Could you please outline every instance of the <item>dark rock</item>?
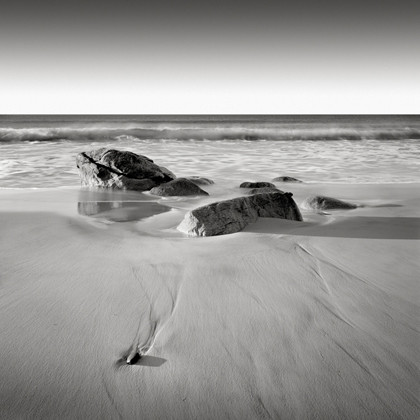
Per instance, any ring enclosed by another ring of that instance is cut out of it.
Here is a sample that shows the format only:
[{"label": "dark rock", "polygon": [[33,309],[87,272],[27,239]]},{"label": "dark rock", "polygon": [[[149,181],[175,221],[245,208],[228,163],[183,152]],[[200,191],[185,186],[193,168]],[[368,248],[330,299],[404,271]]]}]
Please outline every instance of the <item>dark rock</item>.
[{"label": "dark rock", "polygon": [[287,182],[302,183],[302,181],[292,177],[284,176],[279,176],[281,177],[277,177],[271,180],[274,182]]},{"label": "dark rock", "polygon": [[260,217],[271,217],[302,221],[302,217],[298,207],[292,198],[292,193],[287,193],[276,192],[272,193],[267,193],[257,194],[247,197],[241,197],[214,203],[197,208],[187,213],[178,228],[180,231],[193,236],[213,236],[237,232],[241,230],[250,223],[254,222]]},{"label": "dark rock", "polygon": [[77,155],[76,162],[81,180],[82,186],[95,187],[101,187],[144,191],[176,178],[176,176],[166,168],[156,165],[152,160],[145,156],[139,155],[132,152],[102,148],[88,152],[83,152]]},{"label": "dark rock", "polygon": [[262,193],[266,193],[279,192],[283,193],[284,192],[275,187],[263,187],[261,188],[255,188],[248,191],[248,194],[251,195]]},{"label": "dark rock", "polygon": [[186,178],[194,183],[199,186],[202,185],[210,185],[214,184],[214,181],[208,178],[196,176],[191,176]]},{"label": "dark rock", "polygon": [[151,189],[149,193],[160,196],[183,196],[206,195],[210,195],[205,191],[201,189],[201,188],[191,181],[185,178],[179,178],[174,180],[158,186]]},{"label": "dark rock", "polygon": [[240,186],[240,188],[257,188],[270,187],[275,188],[277,187],[273,184],[269,182],[243,182]]},{"label": "dark rock", "polygon": [[324,210],[345,209],[354,209],[358,207],[356,204],[351,203],[339,200],[334,198],[323,196],[311,196],[306,198],[302,204],[303,209],[304,208],[318,210]]},{"label": "dark rock", "polygon": [[141,358],[142,357],[140,353],[135,349],[134,350],[133,349],[127,357],[126,362],[126,363],[130,365],[136,364]]}]

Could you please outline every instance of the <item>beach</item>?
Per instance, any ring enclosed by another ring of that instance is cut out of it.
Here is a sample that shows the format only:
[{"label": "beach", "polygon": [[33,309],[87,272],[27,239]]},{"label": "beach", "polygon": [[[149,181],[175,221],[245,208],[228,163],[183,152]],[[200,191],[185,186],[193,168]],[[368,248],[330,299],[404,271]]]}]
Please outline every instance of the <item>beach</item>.
[{"label": "beach", "polygon": [[[0,218],[1,298],[0,387],[2,418],[121,418],[164,419],[347,418],[413,419],[419,417],[419,308],[420,228],[418,183],[390,184],[343,184],[309,183],[282,185],[281,189],[292,192],[298,205],[310,194],[323,194],[357,203],[360,207],[353,210],[335,210],[322,214],[302,209],[304,222],[263,218],[234,234],[201,238],[188,237],[175,229],[187,210],[216,199],[241,195],[239,188],[224,189],[217,185],[206,187],[211,196],[202,198],[158,198],[146,194],[123,192],[108,195],[79,188],[4,189],[0,193]],[[146,355],[135,365],[126,365],[125,358],[135,346],[142,347]],[[156,210],[151,204],[167,207],[167,211]]]},{"label": "beach", "polygon": [[[0,116],[0,417],[6,419],[266,419],[412,419],[420,417],[419,386],[419,293],[418,276],[420,265],[420,120],[415,116]],[[147,192],[81,186],[76,155],[105,147],[142,154],[180,177],[202,176],[215,183],[200,186],[208,195],[160,196]],[[208,204],[248,195],[250,188],[240,188],[242,182],[272,182],[279,190],[291,193],[304,221],[260,217],[237,233],[204,237],[189,236],[177,229],[189,211]],[[308,196],[329,196],[352,204],[353,209],[308,209]],[[280,176],[294,177],[303,182],[273,181]],[[128,365],[137,352],[142,358]]]}]

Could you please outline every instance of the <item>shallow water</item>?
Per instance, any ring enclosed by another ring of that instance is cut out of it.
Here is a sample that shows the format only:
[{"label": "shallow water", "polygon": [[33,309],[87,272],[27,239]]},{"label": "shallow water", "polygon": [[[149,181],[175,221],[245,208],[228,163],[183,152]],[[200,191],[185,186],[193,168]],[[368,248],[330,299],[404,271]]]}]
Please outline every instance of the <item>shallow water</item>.
[{"label": "shallow water", "polygon": [[237,183],[254,180],[268,180],[281,175],[293,176],[305,182],[352,183],[408,183],[420,181],[420,139],[416,138],[420,130],[420,119],[412,117],[352,118],[343,119],[306,117],[294,117],[293,121],[272,117],[248,119],[237,117],[228,122],[225,116],[223,121],[199,119],[164,122],[163,117],[154,121],[138,121],[138,117],[110,118],[105,129],[106,116],[100,117],[101,125],[92,117],[84,117],[83,121],[76,123],[77,118],[73,117],[73,122],[44,117],[18,117],[0,118],[0,178],[0,188],[43,188],[80,185],[75,160],[77,153],[101,147],[109,147],[131,151],[148,156],[158,164],[167,167],[178,176],[202,175],[221,182]]}]

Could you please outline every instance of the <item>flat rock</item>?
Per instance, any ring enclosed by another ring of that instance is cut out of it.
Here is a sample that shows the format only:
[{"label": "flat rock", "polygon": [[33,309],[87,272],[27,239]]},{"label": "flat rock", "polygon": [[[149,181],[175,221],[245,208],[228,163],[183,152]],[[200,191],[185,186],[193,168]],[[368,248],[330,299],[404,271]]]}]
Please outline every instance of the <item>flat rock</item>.
[{"label": "flat rock", "polygon": [[275,187],[263,187],[261,188],[255,188],[248,191],[248,194],[251,195],[262,193],[266,193],[279,192],[283,193],[284,192]]},{"label": "flat rock", "polygon": [[185,178],[191,181],[195,184],[199,186],[202,185],[210,185],[214,184],[214,181],[208,178],[197,176],[191,176]]},{"label": "flat rock", "polygon": [[292,177],[286,176],[280,176],[273,179],[271,180],[274,182],[285,182],[298,183],[302,183],[302,181]]},{"label": "flat rock", "polygon": [[212,236],[232,233],[240,231],[250,223],[254,222],[260,217],[271,217],[302,221],[302,216],[298,207],[292,198],[292,193],[287,193],[276,192],[272,193],[265,193],[231,199],[213,203],[195,209],[187,213],[177,229],[182,232],[192,236]]},{"label": "flat rock", "polygon": [[322,210],[347,209],[354,209],[358,207],[356,204],[351,203],[340,200],[335,198],[323,196],[310,196],[305,199],[302,204],[302,207],[307,209]]},{"label": "flat rock", "polygon": [[76,160],[76,164],[78,168],[82,186],[95,187],[99,187],[145,191],[176,178],[174,174],[166,168],[156,165],[150,158],[127,151],[120,151],[112,149],[102,148],[87,152],[83,152],[77,155]]},{"label": "flat rock", "polygon": [[171,181],[160,185],[151,189],[149,193],[160,196],[181,196],[210,195],[205,191],[203,190],[197,185],[193,182],[185,178],[178,178]]},{"label": "flat rock", "polygon": [[270,187],[275,188],[277,187],[273,184],[269,182],[242,182],[244,183],[240,184],[240,188],[257,188]]}]

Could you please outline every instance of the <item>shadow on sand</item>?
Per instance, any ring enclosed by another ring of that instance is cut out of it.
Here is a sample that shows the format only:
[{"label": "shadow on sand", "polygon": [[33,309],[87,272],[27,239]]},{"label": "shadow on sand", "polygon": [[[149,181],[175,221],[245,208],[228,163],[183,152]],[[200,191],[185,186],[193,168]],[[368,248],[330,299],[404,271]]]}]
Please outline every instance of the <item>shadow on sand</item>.
[{"label": "shadow on sand", "polygon": [[121,368],[125,366],[136,366],[155,367],[159,367],[163,365],[163,364],[167,362],[167,359],[162,358],[154,356],[147,355],[143,355],[139,360],[134,363],[130,364],[130,365],[126,363],[126,357],[122,357],[116,361],[115,366],[117,369]]},{"label": "shadow on sand", "polygon": [[163,358],[157,357],[155,356],[145,355],[138,361],[136,365],[152,367],[159,367],[163,365],[167,360]]},{"label": "shadow on sand", "polygon": [[416,217],[372,217],[356,216],[352,217],[338,218],[331,223],[321,224],[310,222],[298,222],[281,219],[259,219],[257,223],[249,225],[244,231],[257,233],[282,234],[301,236],[320,237],[335,237],[348,238],[371,239],[386,239],[395,240],[399,239],[412,240],[416,240],[420,239],[420,218]]}]

